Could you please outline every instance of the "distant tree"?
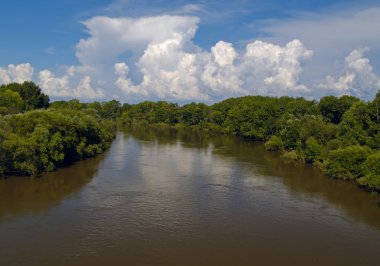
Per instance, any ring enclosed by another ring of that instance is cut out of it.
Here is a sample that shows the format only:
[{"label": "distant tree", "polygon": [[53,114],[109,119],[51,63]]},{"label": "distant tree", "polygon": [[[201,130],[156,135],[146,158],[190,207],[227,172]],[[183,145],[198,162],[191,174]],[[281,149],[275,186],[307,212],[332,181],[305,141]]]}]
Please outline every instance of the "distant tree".
[{"label": "distant tree", "polygon": [[323,97],[320,101],[318,105],[319,110],[323,117],[328,121],[335,124],[338,124],[341,120],[344,114],[355,102],[359,101],[359,99],[355,97],[345,95],[339,98],[338,98],[334,96],[329,96]]},{"label": "distant tree", "polygon": [[110,100],[112,101],[103,102],[101,105],[101,107],[100,114],[102,118],[110,119],[114,120],[120,116],[120,111],[121,105],[119,101],[115,100]]},{"label": "distant tree", "polygon": [[23,101],[18,92],[15,92],[8,89],[3,89],[5,90],[0,90],[0,114],[12,114],[20,112],[21,106]]},{"label": "distant tree", "polygon": [[55,101],[51,103],[50,104],[49,108],[53,109],[57,109],[68,108],[69,106],[68,102],[66,101]]},{"label": "distant tree", "polygon": [[202,122],[204,122],[210,111],[208,106],[202,103],[197,104],[193,102],[192,103],[184,105],[180,110],[180,120],[183,124],[188,125],[197,125],[201,123]]},{"label": "distant tree", "polygon": [[81,109],[85,108],[85,104],[81,103],[80,103],[79,99],[72,99],[67,102],[68,106],[69,109],[78,110],[83,110]]},{"label": "distant tree", "polygon": [[36,109],[47,108],[49,105],[49,97],[43,93],[42,92],[40,88],[34,83],[29,81],[27,81],[21,84],[19,83],[11,83],[7,85],[2,85],[0,88],[5,88],[15,92],[20,93],[19,94],[23,101],[21,107],[23,111],[26,111]]}]

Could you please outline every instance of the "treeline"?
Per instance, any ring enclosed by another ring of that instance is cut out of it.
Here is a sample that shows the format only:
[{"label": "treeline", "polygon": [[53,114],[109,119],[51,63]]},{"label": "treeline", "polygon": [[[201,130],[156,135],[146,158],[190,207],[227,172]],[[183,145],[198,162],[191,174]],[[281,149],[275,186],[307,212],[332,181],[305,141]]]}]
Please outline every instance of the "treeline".
[{"label": "treeline", "polygon": [[25,82],[21,84],[17,83],[12,83],[5,85],[0,85],[0,114],[3,115],[10,114],[14,114],[31,110],[43,108],[47,108],[49,104],[49,97],[41,92],[41,89],[37,85],[32,82]]},{"label": "treeline", "polygon": [[209,106],[201,103],[192,103],[181,106],[173,103],[163,102],[144,102],[130,106],[122,112],[120,120],[121,124],[155,125],[161,124],[179,127],[191,127],[223,133],[233,134],[255,140],[266,141],[265,145],[268,150],[282,152],[284,159],[288,159],[315,164],[332,177],[345,180],[353,180],[370,190],[380,191],[380,91],[371,102],[364,102],[352,96],[345,96],[339,97],[329,96],[322,98],[319,102],[307,100],[302,98],[249,96],[229,99]]},{"label": "treeline", "polygon": [[81,103],[77,100],[73,100],[66,102],[55,102],[49,105],[49,97],[41,92],[40,88],[30,81],[22,84],[15,83],[0,86],[0,175],[37,175],[44,171],[51,171],[59,167],[78,160],[94,156],[108,148],[115,135],[116,124],[113,120],[117,118],[122,110],[120,104],[116,101],[89,104]]},{"label": "treeline", "polygon": [[178,127],[193,127],[199,129],[240,136],[254,140],[266,141],[265,145],[268,150],[281,152],[284,158],[317,165],[330,176],[345,180],[354,180],[369,190],[380,191],[380,91],[372,101],[364,102],[352,96],[344,96],[340,97],[326,96],[318,102],[301,98],[250,96],[228,99],[210,106],[202,103],[192,103],[181,106],[175,103],[146,101],[135,105],[123,104],[115,100],[104,102],[81,103],[77,100],[49,102],[49,97],[41,92],[40,88],[31,81],[21,84],[16,83],[0,86],[0,175],[36,175],[43,171],[49,171],[71,162],[92,156],[105,150],[115,135],[115,121],[119,120],[122,125],[166,125]]}]

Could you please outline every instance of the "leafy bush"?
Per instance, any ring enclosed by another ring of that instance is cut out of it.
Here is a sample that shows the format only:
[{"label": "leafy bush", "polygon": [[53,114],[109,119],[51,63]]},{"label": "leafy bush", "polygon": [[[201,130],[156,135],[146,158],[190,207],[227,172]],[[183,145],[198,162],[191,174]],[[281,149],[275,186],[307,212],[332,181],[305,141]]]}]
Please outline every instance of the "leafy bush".
[{"label": "leafy bush", "polygon": [[330,153],[327,162],[327,174],[333,177],[346,180],[347,179],[355,179],[364,175],[365,171],[364,163],[370,154],[370,150],[368,147],[357,145],[353,146],[349,146],[344,148],[339,148],[331,152]]},{"label": "leafy bush", "polygon": [[112,122],[100,119],[98,116],[91,115],[84,111],[72,110],[39,110],[29,111],[23,114],[9,115],[1,119],[0,128],[0,174],[33,175],[37,175],[43,171],[51,171],[61,165],[85,158],[91,157],[101,152],[108,147],[115,134]]},{"label": "leafy bush", "polygon": [[281,158],[285,160],[292,161],[303,161],[303,157],[298,152],[294,150],[290,151],[286,151],[282,154]]},{"label": "leafy bush", "polygon": [[306,142],[306,146],[304,151],[306,158],[307,161],[312,163],[318,161],[320,158],[321,151],[322,147],[321,146],[315,138],[311,137],[309,138],[308,138]]},{"label": "leafy bush", "polygon": [[284,145],[282,141],[279,137],[275,136],[272,136],[265,144],[265,148],[269,151],[280,151],[284,149]]},{"label": "leafy bush", "polygon": [[369,189],[374,190],[380,191],[380,152],[378,152],[368,157],[364,165],[365,167],[365,176],[359,179],[358,182],[362,185],[369,188]]}]

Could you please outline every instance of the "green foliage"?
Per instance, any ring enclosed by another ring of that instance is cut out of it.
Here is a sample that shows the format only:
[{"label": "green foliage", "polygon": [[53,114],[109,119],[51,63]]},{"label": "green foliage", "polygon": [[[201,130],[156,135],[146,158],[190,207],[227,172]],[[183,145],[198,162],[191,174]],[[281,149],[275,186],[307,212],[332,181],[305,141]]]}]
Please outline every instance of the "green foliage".
[{"label": "green foliage", "polygon": [[288,161],[303,161],[304,158],[296,151],[294,150],[290,151],[286,151],[282,154],[281,158]]},{"label": "green foliage", "polygon": [[143,102],[132,106],[123,105],[123,109],[125,109],[128,111],[123,112],[120,120],[122,124],[139,124],[146,123],[150,124],[165,123],[170,125],[174,125],[179,122],[180,119],[179,108],[177,104],[169,103],[161,101],[156,103],[148,101]]},{"label": "green foliage", "polygon": [[284,149],[284,145],[282,141],[279,137],[275,136],[271,136],[271,137],[265,144],[265,148],[269,151],[280,151]]},{"label": "green foliage", "polygon": [[323,97],[320,101],[318,105],[318,108],[323,117],[328,121],[335,124],[338,124],[341,120],[344,114],[355,102],[359,101],[359,99],[355,97],[346,95],[343,96],[339,98],[338,98],[334,96],[329,96]]},{"label": "green foliage", "polygon": [[280,127],[281,129],[279,133],[280,136],[283,141],[285,149],[289,150],[293,150],[299,148],[300,148],[300,137],[301,121],[300,119],[296,118],[292,115],[288,115],[286,118],[285,116],[280,120],[279,121]]},{"label": "green foliage", "polygon": [[[46,108],[49,106],[49,98],[47,95],[43,94],[41,90],[37,85],[32,82],[25,82],[21,84],[19,83],[12,83],[5,85],[0,86],[0,92],[10,91],[15,92],[21,97],[21,102],[17,101],[15,108],[21,111],[25,111],[37,109]],[[0,102],[0,106],[3,106]]]},{"label": "green foliage", "polygon": [[364,175],[365,171],[365,167],[364,163],[367,159],[371,152],[369,148],[364,146],[356,145],[342,148],[338,148],[337,150],[331,151],[328,157],[327,164],[327,174],[333,177],[346,180],[347,179],[356,179]]},{"label": "green foliage", "polygon": [[8,115],[0,120],[0,174],[33,175],[37,175],[43,171],[51,171],[61,165],[85,158],[93,156],[107,148],[114,137],[114,128],[112,123],[89,114],[87,112],[70,109],[54,109],[48,110],[37,110],[25,112],[24,114]]},{"label": "green foliage", "polygon": [[378,120],[377,121],[376,109],[373,104],[369,103],[360,102],[356,102],[344,115],[341,124],[341,134],[340,138],[345,142],[349,144],[356,144],[368,146],[374,149],[380,149],[380,124]]},{"label": "green foliage", "polygon": [[[72,99],[68,101],[56,101],[50,104],[50,109],[69,109],[86,111],[89,114],[97,115],[104,119],[114,120],[118,119],[121,115],[122,110],[122,106],[120,102],[116,100],[106,101],[102,102],[82,103],[77,99]],[[129,105],[127,104],[123,104],[125,110]]]},{"label": "green foliage", "polygon": [[121,106],[120,102],[115,100],[110,100],[112,101],[104,102],[102,103],[99,111],[100,115],[102,118],[116,120],[120,115],[120,110]]},{"label": "green foliage", "polygon": [[320,158],[322,147],[314,137],[309,137],[306,142],[305,148],[304,151],[306,161],[313,163],[314,162],[318,161]]},{"label": "green foliage", "polygon": [[380,191],[380,152],[377,152],[377,153],[370,155],[367,159],[365,163],[365,176],[361,178],[358,180],[359,184],[360,184],[372,190]]},{"label": "green foliage", "polygon": [[[294,124],[290,120],[296,120],[302,116],[300,112],[307,114],[313,114],[316,112],[315,103],[312,101],[308,101],[302,98],[295,99],[288,97],[277,98],[257,96],[247,96],[235,99],[230,109],[226,108],[223,108],[229,111],[226,116],[225,125],[230,132],[234,134],[243,136],[258,140],[263,140],[268,139],[273,135],[280,133],[281,138],[285,141],[284,135],[289,134],[298,134],[298,128],[295,133],[291,128]],[[290,147],[293,144],[288,143]],[[284,146],[288,146],[286,142]],[[284,130],[287,126],[288,128]]]},{"label": "green foliage", "polygon": [[331,123],[327,123],[323,120],[321,116],[307,115],[302,118],[300,130],[299,135],[300,140],[304,143],[308,138],[312,137],[318,141],[319,143],[324,144],[328,141],[336,138],[338,134],[340,129],[337,125]]},{"label": "green foliage", "polygon": [[180,107],[179,116],[179,120],[184,124],[189,126],[201,124],[203,122],[204,122],[210,111],[208,106],[202,103],[197,104],[195,103],[185,104],[181,109]]},{"label": "green foliage", "polygon": [[365,103],[352,96],[344,96],[340,97],[330,96],[323,97],[319,103],[301,98],[282,97],[278,98],[258,96],[249,96],[227,99],[211,106],[193,103],[180,106],[164,102],[145,102],[127,107],[120,118],[121,124],[165,124],[178,127],[190,127],[224,133],[228,133],[256,140],[268,140],[265,147],[269,150],[281,150],[285,158],[300,161],[304,161],[318,165],[330,175],[342,179],[360,179],[363,185],[375,187],[371,181],[376,179],[364,170],[369,167],[365,162],[367,157],[372,153],[380,150],[380,91],[372,102]]},{"label": "green foliage", "polygon": [[4,115],[8,114],[12,114],[20,112],[22,105],[23,100],[18,92],[15,92],[9,89],[3,88],[5,89],[0,89],[0,114]]},{"label": "green foliage", "polygon": [[[37,175],[43,171],[51,171],[62,165],[98,154],[108,147],[114,136],[114,120],[118,119],[121,125],[143,125],[174,126],[178,128],[192,127],[201,130],[232,134],[256,140],[268,140],[265,144],[266,149],[282,151],[284,159],[311,163],[322,166],[328,175],[342,179],[353,179],[371,190],[380,190],[380,91],[372,101],[365,103],[352,96],[327,96],[322,98],[319,103],[302,98],[250,96],[228,99],[210,106],[202,103],[192,103],[181,106],[163,101],[157,102],[146,101],[138,104],[131,105],[114,100],[101,102],[83,103],[76,99],[54,102],[49,105],[49,97],[41,92],[40,88],[32,82],[24,82],[23,84],[15,83],[0,86],[0,175],[13,174]],[[35,110],[49,108],[48,110]]]}]

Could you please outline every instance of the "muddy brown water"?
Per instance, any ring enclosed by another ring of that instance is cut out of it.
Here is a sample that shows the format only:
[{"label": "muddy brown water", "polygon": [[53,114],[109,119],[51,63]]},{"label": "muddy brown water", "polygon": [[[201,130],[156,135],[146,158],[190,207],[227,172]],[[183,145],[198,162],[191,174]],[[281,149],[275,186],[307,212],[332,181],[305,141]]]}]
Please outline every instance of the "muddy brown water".
[{"label": "muddy brown water", "polygon": [[0,181],[0,265],[221,265],[378,265],[380,245],[380,217],[379,196],[361,190],[354,184],[329,179],[312,166],[287,163],[281,160],[278,154],[265,151],[263,144],[226,136],[214,136],[187,131],[139,129],[121,131],[108,152],[97,157],[80,162],[52,173],[46,173],[40,178],[10,178]]}]

